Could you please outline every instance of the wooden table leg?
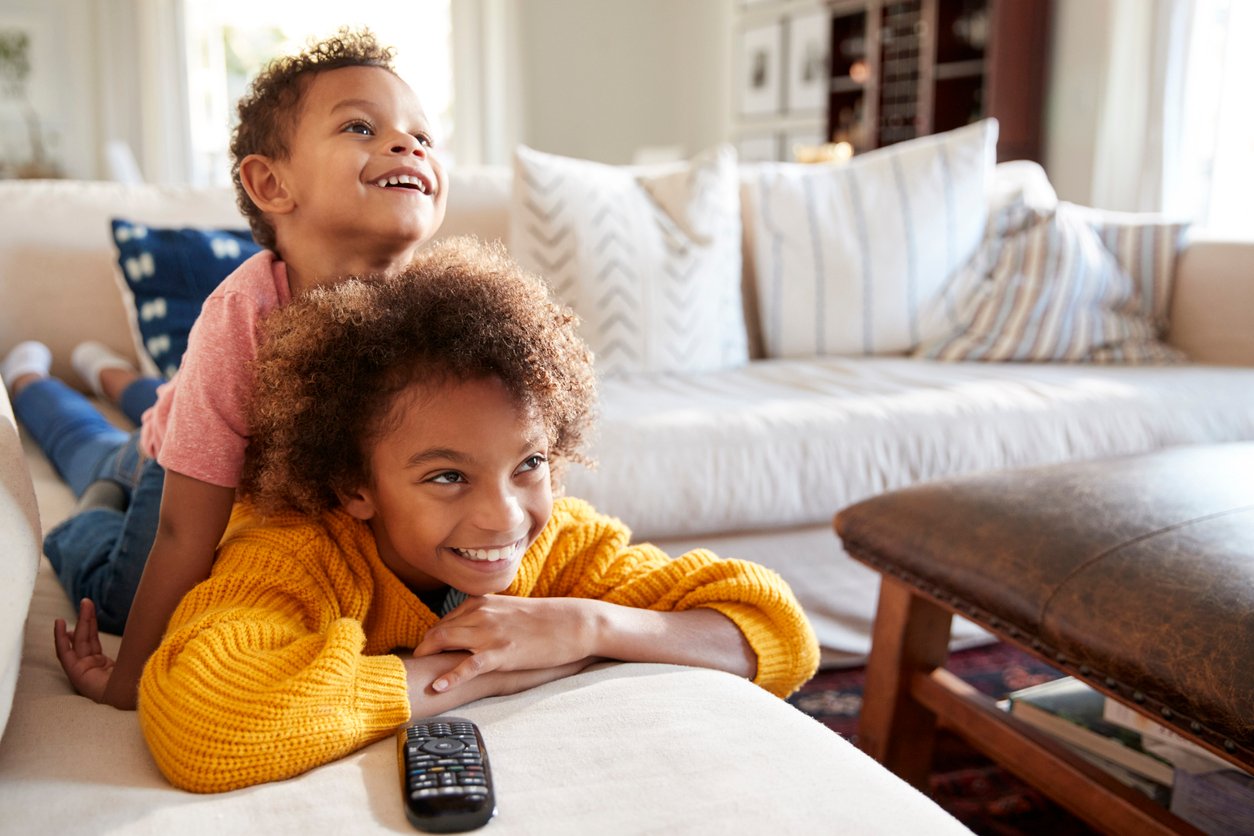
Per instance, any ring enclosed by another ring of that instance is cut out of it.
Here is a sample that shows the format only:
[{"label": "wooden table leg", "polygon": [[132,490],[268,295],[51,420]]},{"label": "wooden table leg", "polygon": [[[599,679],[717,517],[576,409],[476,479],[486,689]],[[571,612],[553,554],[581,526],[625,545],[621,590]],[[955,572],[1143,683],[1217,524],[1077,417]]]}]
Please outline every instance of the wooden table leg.
[{"label": "wooden table leg", "polygon": [[949,611],[913,591],[911,587],[887,575],[881,577],[880,593],[865,681],[858,733],[859,747],[891,771],[925,792],[931,767],[936,720],[935,715],[916,701],[911,694],[911,679],[915,673],[929,673],[946,662],[952,617]]}]

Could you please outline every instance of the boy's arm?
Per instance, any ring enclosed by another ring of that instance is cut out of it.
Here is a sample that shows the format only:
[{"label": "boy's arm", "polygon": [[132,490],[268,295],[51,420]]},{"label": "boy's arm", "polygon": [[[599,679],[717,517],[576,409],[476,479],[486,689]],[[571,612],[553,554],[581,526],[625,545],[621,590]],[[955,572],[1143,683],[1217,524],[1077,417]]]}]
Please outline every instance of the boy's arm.
[{"label": "boy's arm", "polygon": [[212,485],[167,469],[163,489],[158,530],[131,607],[117,659],[110,672],[107,662],[84,665],[81,648],[99,648],[94,633],[94,621],[77,624],[72,638],[66,636],[63,623],[56,628],[58,658],[76,690],[94,700],[128,710],[136,707],[138,682],[145,663],[160,642],[172,613],[189,589],[209,577],[215,550],[226,528],[234,499],[234,489]]}]

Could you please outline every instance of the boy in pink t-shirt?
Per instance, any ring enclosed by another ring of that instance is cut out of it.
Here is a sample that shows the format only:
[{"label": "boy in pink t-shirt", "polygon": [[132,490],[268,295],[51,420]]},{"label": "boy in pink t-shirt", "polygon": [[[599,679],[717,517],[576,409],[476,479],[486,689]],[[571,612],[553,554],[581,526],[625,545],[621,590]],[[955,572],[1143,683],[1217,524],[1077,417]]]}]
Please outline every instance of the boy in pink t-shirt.
[{"label": "boy in pink t-shirt", "polygon": [[[101,652],[93,603],[84,599],[73,631],[59,620],[54,628],[58,656],[76,690],[94,700],[133,709],[138,679],[175,606],[193,585],[207,578],[234,501],[248,438],[245,416],[251,393],[251,363],[258,346],[258,325],[266,314],[307,290],[351,276],[385,275],[403,268],[443,222],[448,181],[432,151],[431,128],[415,93],[392,69],[391,50],[380,47],[370,33],[344,31],[301,52],[272,62],[256,79],[239,105],[239,123],[230,143],[237,200],[263,250],[244,263],[209,296],[194,327],[178,374],[158,391],[156,404],[144,414],[138,447],[156,459],[142,466],[164,468],[159,520],[128,618],[116,664]],[[103,567],[105,572],[133,573],[142,555],[110,556],[120,565]]]}]

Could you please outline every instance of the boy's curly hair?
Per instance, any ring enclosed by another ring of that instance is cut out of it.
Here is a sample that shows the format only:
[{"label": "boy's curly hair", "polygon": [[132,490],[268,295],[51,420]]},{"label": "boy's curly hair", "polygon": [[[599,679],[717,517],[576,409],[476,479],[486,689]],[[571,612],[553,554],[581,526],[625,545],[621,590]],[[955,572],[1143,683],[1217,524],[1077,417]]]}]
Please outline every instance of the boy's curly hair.
[{"label": "boy's curly hair", "polygon": [[499,244],[487,245],[465,236],[429,244],[401,274],[368,280],[354,279],[312,290],[269,316],[264,326],[263,344],[254,365],[255,388],[250,410],[250,438],[240,491],[265,512],[288,509],[313,515],[339,504],[339,494],[371,483],[369,457],[374,441],[387,432],[396,397],[411,384],[497,376],[520,405],[536,411],[547,430],[553,481],[558,488],[564,461],[586,461],[579,453],[593,419],[596,396],[591,352],[577,334],[574,313],[552,301],[542,280],[520,269]]},{"label": "boy's curly hair", "polygon": [[254,237],[261,246],[272,249],[276,246],[274,229],[244,190],[240,176],[240,162],[249,155],[256,154],[276,159],[286,159],[290,153],[289,142],[309,80],[317,73],[352,66],[378,67],[394,73],[394,50],[380,45],[369,29],[354,30],[344,27],[334,36],[310,44],[300,53],[273,59],[252,81],[248,90],[237,104],[238,122],[232,133],[230,145],[231,173],[238,207],[248,220]]}]

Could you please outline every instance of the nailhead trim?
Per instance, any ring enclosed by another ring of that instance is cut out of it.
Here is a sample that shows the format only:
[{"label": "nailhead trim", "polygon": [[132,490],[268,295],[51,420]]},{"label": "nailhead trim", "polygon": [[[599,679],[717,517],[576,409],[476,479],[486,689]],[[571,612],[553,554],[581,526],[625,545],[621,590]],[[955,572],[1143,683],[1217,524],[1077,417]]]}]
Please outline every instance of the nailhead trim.
[{"label": "nailhead trim", "polygon": [[[1177,727],[1187,726],[1193,734],[1232,754],[1240,753],[1248,768],[1254,763],[1254,749],[1240,746],[1233,740],[1217,732],[1200,721],[1180,714],[1166,704],[1120,682],[1115,677],[1092,670],[1088,664],[1072,666],[1063,652],[1049,647],[1038,637],[1033,636],[1030,643],[1032,650],[1046,662],[1057,663],[1062,669],[1091,683],[1101,681],[1112,695],[1131,692],[1131,699],[1141,705],[1146,705]],[[1025,632],[935,584],[922,579],[897,564],[891,564],[865,552],[856,544],[844,539],[842,544],[847,554],[881,573],[894,577],[950,610],[982,625],[1021,644]]]}]

